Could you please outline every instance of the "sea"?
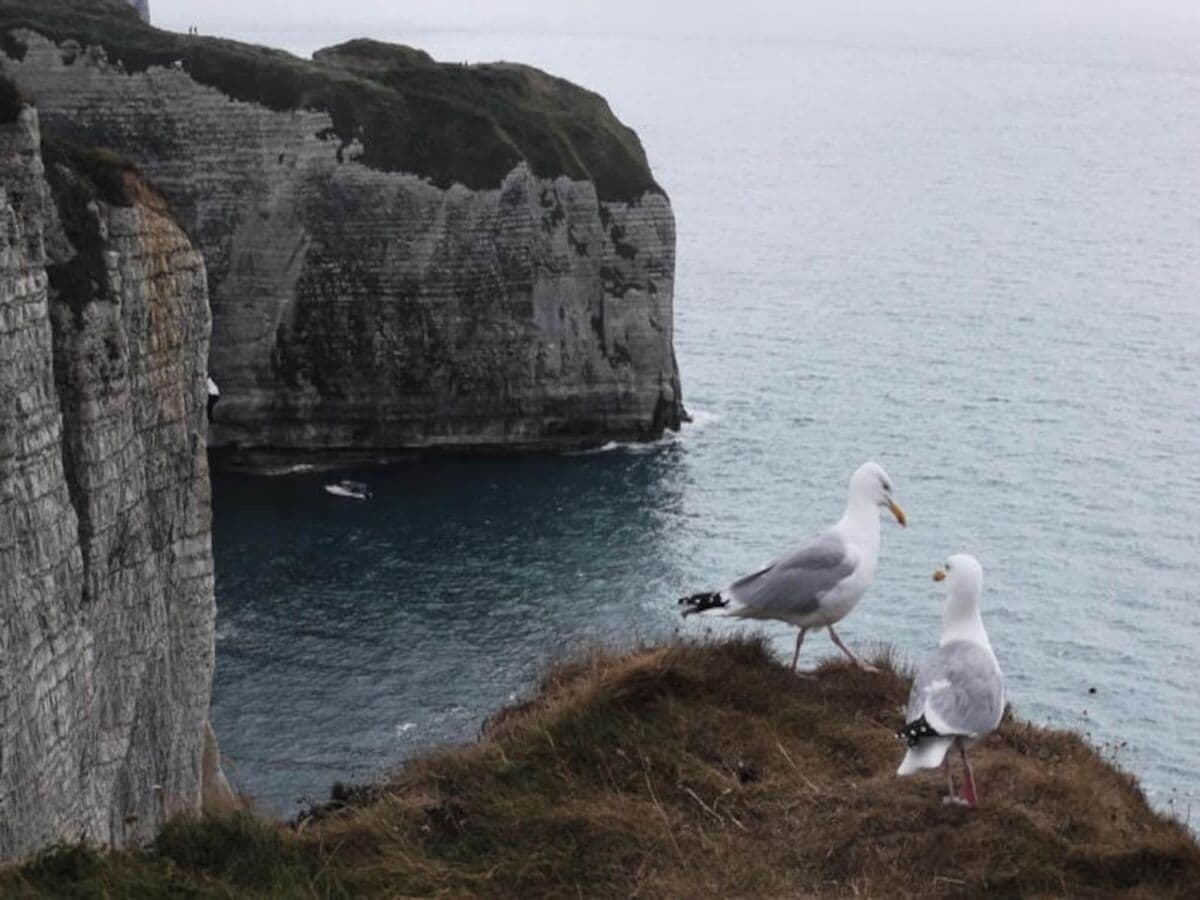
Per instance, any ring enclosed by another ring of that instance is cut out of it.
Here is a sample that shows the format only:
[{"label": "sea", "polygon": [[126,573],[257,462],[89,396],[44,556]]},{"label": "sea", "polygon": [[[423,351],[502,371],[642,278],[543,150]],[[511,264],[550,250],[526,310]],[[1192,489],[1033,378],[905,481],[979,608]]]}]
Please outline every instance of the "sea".
[{"label": "sea", "polygon": [[[868,458],[886,467],[911,524],[885,523],[877,581],[838,631],[851,646],[916,660],[937,643],[941,593],[929,576],[952,552],[971,551],[985,566],[983,611],[1016,713],[1037,723],[1077,729],[1140,780],[1152,803],[1195,825],[1200,818],[1200,49],[1200,24],[1187,6],[1142,20],[1136,6],[1075,22],[1070,4],[1008,15],[997,5],[910,21],[899,14],[806,27],[804,18],[754,21],[658,14],[643,27],[635,4],[621,1],[615,17],[545,25],[521,18],[440,26],[429,3],[425,20],[245,21],[223,33],[304,53],[359,34],[421,46],[443,61],[524,61],[598,91],[639,134],[678,219],[675,340],[690,424],[658,443],[521,459],[430,461],[349,472],[262,477],[217,473],[213,482],[218,629],[212,716],[233,781],[262,806],[286,815],[327,796],[333,783],[373,780],[430,748],[472,740],[489,713],[529,695],[547,665],[596,645],[620,648],[747,627],[679,618],[675,597],[725,583],[840,515],[849,474]],[[344,476],[370,483],[367,503],[328,495],[323,485]],[[837,651],[823,633],[806,640],[801,662],[811,665]],[[785,658],[795,631],[769,624],[756,626]]]}]

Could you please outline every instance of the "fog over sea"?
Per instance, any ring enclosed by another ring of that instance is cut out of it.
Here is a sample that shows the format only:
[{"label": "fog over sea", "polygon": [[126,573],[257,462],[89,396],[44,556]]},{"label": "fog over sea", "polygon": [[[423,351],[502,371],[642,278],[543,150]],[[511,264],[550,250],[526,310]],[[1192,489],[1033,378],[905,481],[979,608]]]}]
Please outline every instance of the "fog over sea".
[{"label": "fog over sea", "polygon": [[[324,798],[334,780],[367,780],[425,747],[472,738],[488,713],[528,692],[545,663],[590,643],[621,645],[704,631],[709,623],[680,622],[673,598],[738,576],[840,513],[848,474],[867,457],[885,465],[911,521],[907,531],[885,523],[878,581],[838,631],[855,648],[888,642],[913,659],[937,642],[940,595],[929,575],[952,551],[974,552],[985,566],[984,614],[1018,715],[1083,731],[1141,779],[1154,804],[1200,819],[1200,95],[1200,24],[1186,4],[1140,20],[1111,3],[1077,23],[1068,4],[1052,12],[937,13],[739,18],[676,3],[674,15],[615,0],[610,18],[583,15],[574,23],[528,15],[441,16],[430,2],[373,20],[362,2],[348,4],[345,18],[265,17],[216,2],[200,29],[307,52],[359,34],[416,45],[447,61],[524,61],[598,91],[639,134],[677,215],[676,347],[692,426],[658,445],[522,460],[434,462],[352,473],[372,484],[374,500],[360,504],[323,493],[328,476],[214,477],[218,636],[213,718],[235,780],[264,805],[289,813],[300,797]],[[197,21],[165,0],[154,5],[159,24],[182,29]],[[836,652],[823,633],[806,640],[803,661]],[[795,631],[765,625],[782,656]]]}]

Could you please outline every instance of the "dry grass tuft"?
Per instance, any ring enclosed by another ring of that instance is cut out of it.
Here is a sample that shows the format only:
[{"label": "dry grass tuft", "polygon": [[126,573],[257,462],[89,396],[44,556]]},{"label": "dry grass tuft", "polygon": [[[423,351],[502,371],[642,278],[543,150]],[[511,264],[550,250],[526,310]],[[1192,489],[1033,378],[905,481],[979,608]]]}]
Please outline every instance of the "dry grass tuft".
[{"label": "dry grass tuft", "polygon": [[970,897],[986,890],[1002,896],[1192,897],[1200,880],[1200,848],[1183,826],[1150,810],[1133,780],[1104,760],[1076,735],[1041,729],[1011,718],[974,755],[983,806],[975,811],[941,805],[942,773],[901,780],[892,775],[903,750],[894,736],[908,682],[887,659],[879,675],[828,662],[809,680],[795,677],[756,639],[650,648],[624,655],[600,652],[550,671],[533,701],[495,716],[477,743],[416,760],[377,790],[351,791],[294,830],[238,817],[226,824],[175,824],[152,853],[96,855],[73,882],[58,869],[51,885],[33,864],[0,885],[19,884],[27,896],[71,896],[63,888],[91,883],[97,891],[74,896],[150,896],[126,886],[138,866],[193,896],[684,897],[874,896]]}]

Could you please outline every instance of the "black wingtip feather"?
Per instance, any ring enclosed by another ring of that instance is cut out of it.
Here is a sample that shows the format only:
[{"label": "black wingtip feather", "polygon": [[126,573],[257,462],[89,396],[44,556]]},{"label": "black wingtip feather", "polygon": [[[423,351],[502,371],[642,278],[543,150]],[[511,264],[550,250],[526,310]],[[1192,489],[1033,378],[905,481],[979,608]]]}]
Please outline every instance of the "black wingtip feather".
[{"label": "black wingtip feather", "polygon": [[922,738],[941,736],[929,723],[923,715],[908,724],[896,732],[896,736],[906,742],[909,747],[916,747]]},{"label": "black wingtip feather", "polygon": [[722,608],[728,605],[728,600],[722,598],[720,592],[703,592],[680,598],[677,603],[685,608],[682,613],[683,617],[715,608]]}]

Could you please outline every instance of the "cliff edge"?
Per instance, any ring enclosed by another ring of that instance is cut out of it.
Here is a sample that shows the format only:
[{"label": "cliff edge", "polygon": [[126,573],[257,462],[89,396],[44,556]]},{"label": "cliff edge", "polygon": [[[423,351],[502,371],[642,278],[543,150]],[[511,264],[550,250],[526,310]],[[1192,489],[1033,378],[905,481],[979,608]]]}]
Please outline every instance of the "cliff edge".
[{"label": "cliff edge", "polygon": [[210,329],[203,260],[167,212],[166,203],[128,164],[109,155],[42,142],[37,115],[10,84],[0,80],[0,633],[0,857],[20,855],[55,841],[81,839],[118,846],[150,839],[167,816],[200,808],[202,759],[212,676],[214,615],[208,470],[205,449],[205,365]]},{"label": "cliff edge", "polygon": [[1073,733],[1038,728],[1008,715],[1000,730],[972,751],[982,806],[974,810],[941,804],[946,782],[941,771],[902,780],[893,774],[904,749],[892,734],[900,722],[909,679],[882,660],[879,675],[828,662],[810,679],[796,677],[756,640],[673,646],[616,655],[600,653],[551,672],[532,699],[493,718],[476,744],[432,753],[377,787],[336,790],[336,800],[287,828],[242,816],[208,823],[174,822],[149,852],[113,856],[66,847],[0,879],[17,896],[631,897],[1028,897],[1193,898],[1200,879],[1200,848],[1185,826],[1152,811],[1134,781]]},{"label": "cliff edge", "polygon": [[639,141],[596,94],[526,66],[439,64],[420,51],[363,39],[318,52],[311,61],[239,42],[159,32],[117,0],[0,0],[0,65],[36,102],[47,129],[84,145],[110,147],[133,159],[167,197],[206,260],[214,322],[210,369],[221,390],[209,443],[244,456],[314,452],[340,458],[414,448],[486,449],[579,447],[614,439],[651,439],[678,425],[684,412],[673,348],[674,220],[669,202],[651,173]]}]

